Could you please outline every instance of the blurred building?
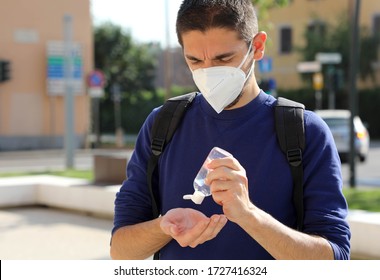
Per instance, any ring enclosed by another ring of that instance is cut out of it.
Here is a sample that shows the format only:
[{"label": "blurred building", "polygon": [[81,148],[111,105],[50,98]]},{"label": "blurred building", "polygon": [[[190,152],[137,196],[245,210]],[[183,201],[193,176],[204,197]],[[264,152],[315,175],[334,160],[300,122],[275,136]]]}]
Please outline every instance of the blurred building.
[{"label": "blurred building", "polygon": [[72,19],[72,36],[73,46],[69,55],[72,62],[72,86],[75,94],[74,99],[74,113],[75,146],[79,147],[84,145],[90,124],[90,100],[86,92],[86,77],[93,68],[93,52],[92,21],[90,11],[90,0],[35,0],[31,1],[17,0],[0,0],[0,60],[3,70],[0,74],[3,78],[0,84],[0,150],[42,149],[63,147],[65,131],[65,102],[64,61],[67,56],[64,43],[64,15],[70,15]]},{"label": "blurred building", "polygon": [[[276,87],[284,89],[294,89],[302,86],[302,80],[297,68],[297,64],[303,60],[302,55],[295,49],[306,44],[304,36],[305,30],[312,32],[317,30],[320,32],[325,32],[324,28],[329,24],[335,26],[345,13],[350,20],[351,16],[351,4],[355,1],[349,0],[340,0],[336,1],[326,0],[291,0],[289,6],[282,8],[278,8],[270,10],[266,22],[260,26],[260,30],[265,26],[268,38],[265,60],[261,62],[256,72],[260,79],[272,79],[276,81]],[[361,0],[360,17],[359,27],[365,26],[371,30],[374,34],[380,32],[380,1],[376,0]],[[363,82],[358,79],[358,84],[359,88],[374,86],[370,81]],[[373,67],[377,70],[378,80],[380,80],[380,62],[374,60]],[[380,48],[378,51],[378,57],[380,57]]]}]

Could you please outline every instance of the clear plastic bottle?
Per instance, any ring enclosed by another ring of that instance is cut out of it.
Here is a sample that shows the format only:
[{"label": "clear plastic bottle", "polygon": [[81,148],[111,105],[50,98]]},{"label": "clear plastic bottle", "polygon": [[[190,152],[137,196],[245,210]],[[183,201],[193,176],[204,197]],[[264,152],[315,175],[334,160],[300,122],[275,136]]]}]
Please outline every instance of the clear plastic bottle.
[{"label": "clear plastic bottle", "polygon": [[196,177],[193,184],[195,190],[193,194],[188,194],[183,196],[183,199],[187,200],[191,200],[195,203],[197,204],[201,204],[202,203],[204,198],[207,196],[211,195],[210,187],[204,183],[204,181],[207,175],[208,171],[206,167],[207,163],[214,159],[227,157],[232,156],[230,153],[218,147],[214,147],[210,152],[208,156],[203,164]]}]

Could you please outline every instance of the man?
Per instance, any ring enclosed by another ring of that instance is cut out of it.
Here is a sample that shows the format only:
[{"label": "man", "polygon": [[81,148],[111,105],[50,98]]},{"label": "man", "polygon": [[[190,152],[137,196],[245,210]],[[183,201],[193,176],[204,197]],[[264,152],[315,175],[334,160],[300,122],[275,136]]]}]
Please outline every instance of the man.
[{"label": "man", "polygon": [[[263,58],[267,35],[258,31],[256,16],[250,0],[184,0],[180,8],[177,20],[177,33],[185,58],[200,91],[159,161],[158,184],[161,217],[153,219],[146,175],[147,162],[150,156],[150,129],[159,109],[154,110],[147,119],[140,132],[134,153],[128,165],[127,172],[128,179],[123,183],[115,202],[115,219],[111,247],[111,256],[115,259],[146,259],[160,249],[160,259],[348,259],[350,232],[346,221],[347,205],[341,192],[342,184],[340,162],[331,134],[323,121],[310,111],[305,111],[305,126],[306,148],[303,155],[304,167],[304,232],[295,231],[296,215],[292,200],[293,181],[289,165],[277,142],[275,129],[274,110],[276,99],[260,90],[253,73],[255,61]],[[205,182],[211,186],[212,196],[206,197],[200,206],[183,199],[183,195],[193,193],[193,180],[210,150],[217,145],[234,156],[211,161],[207,166],[209,171]]]}]

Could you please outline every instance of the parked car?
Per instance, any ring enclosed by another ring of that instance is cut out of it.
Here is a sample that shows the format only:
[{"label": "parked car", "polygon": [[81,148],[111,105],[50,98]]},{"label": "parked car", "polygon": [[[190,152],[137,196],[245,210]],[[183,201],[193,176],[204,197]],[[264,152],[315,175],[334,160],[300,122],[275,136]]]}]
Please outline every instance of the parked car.
[{"label": "parked car", "polygon": [[[351,112],[348,110],[317,110],[316,113],[326,122],[330,129],[334,138],[334,140],[342,162],[349,160],[350,148],[350,120]],[[370,136],[367,129],[358,115],[353,118],[354,124],[354,134],[355,136],[354,145],[356,149],[356,153],[360,161],[363,162],[365,161],[368,155],[370,139]]]}]

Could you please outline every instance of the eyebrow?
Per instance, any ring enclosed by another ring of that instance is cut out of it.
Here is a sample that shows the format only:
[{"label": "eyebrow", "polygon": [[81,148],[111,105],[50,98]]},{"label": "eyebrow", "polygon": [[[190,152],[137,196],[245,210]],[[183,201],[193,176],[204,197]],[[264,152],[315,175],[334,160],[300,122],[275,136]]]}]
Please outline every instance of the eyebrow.
[{"label": "eyebrow", "polygon": [[[236,54],[236,51],[233,51],[229,52],[215,56],[212,60],[219,60],[232,56]],[[199,61],[200,61],[202,60],[191,55],[185,55],[186,58],[190,60]]]}]

